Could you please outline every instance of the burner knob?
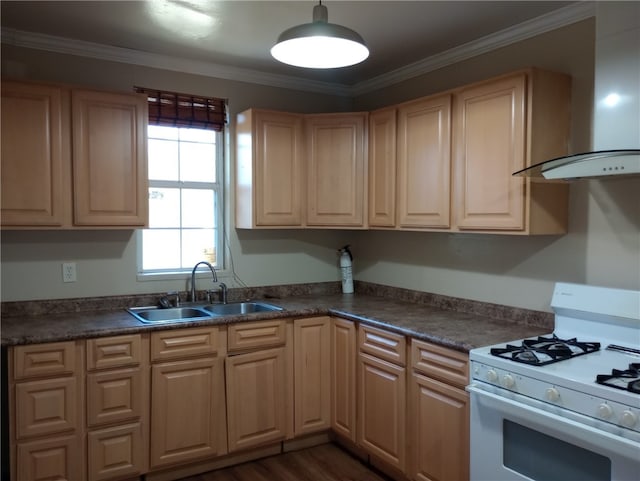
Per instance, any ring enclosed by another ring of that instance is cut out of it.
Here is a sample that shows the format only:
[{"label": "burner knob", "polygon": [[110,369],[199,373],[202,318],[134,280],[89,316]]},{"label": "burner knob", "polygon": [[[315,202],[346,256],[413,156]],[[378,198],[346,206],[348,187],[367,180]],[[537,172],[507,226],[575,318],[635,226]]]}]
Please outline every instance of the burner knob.
[{"label": "burner knob", "polygon": [[502,382],[504,386],[508,388],[512,388],[515,384],[515,380],[512,375],[508,374],[505,374],[502,379]]},{"label": "burner knob", "polygon": [[496,371],[492,369],[491,369],[487,371],[486,375],[486,379],[490,382],[496,382],[498,378],[498,375]]},{"label": "burner knob", "polygon": [[620,421],[622,425],[626,427],[631,428],[637,423],[637,415],[631,411],[630,410],[626,410],[622,413]]},{"label": "burner knob", "polygon": [[559,391],[555,388],[551,387],[546,389],[545,393],[547,401],[556,402],[560,399],[560,395]]},{"label": "burner knob", "polygon": [[612,407],[605,403],[603,403],[598,406],[597,411],[598,416],[604,419],[606,419],[610,418],[613,413]]}]

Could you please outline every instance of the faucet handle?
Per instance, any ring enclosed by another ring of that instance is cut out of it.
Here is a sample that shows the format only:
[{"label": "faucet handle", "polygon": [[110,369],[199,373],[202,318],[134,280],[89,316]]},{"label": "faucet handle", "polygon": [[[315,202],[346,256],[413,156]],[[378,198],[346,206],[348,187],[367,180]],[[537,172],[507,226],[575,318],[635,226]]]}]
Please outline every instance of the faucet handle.
[{"label": "faucet handle", "polygon": [[173,297],[173,301],[174,307],[179,307],[180,303],[179,291],[170,291],[166,293],[167,296],[171,296]]},{"label": "faucet handle", "polygon": [[227,297],[228,289],[226,284],[222,282],[219,283],[220,293],[220,300],[223,304],[227,304]]}]

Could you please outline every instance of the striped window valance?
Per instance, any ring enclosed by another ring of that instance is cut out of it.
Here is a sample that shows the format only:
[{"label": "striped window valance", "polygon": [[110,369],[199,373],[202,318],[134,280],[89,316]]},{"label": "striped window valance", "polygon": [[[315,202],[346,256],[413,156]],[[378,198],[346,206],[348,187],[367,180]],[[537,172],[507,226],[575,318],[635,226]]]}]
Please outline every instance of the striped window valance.
[{"label": "striped window valance", "polygon": [[156,125],[199,128],[222,131],[227,121],[226,114],[226,99],[213,98],[140,87],[134,87],[136,92],[146,94],[148,98],[149,124]]}]

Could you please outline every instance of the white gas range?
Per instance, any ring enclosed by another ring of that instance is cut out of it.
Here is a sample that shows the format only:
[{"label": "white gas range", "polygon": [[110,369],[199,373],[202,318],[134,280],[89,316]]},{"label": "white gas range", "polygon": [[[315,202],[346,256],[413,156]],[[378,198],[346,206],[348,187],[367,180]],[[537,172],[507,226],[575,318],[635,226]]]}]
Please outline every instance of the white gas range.
[{"label": "white gas range", "polygon": [[551,305],[555,314],[554,332],[545,336],[475,349],[470,352],[471,382],[467,389],[471,394],[471,480],[594,480],[602,481],[637,480],[640,473],[640,292],[572,284],[558,283],[555,288]]}]

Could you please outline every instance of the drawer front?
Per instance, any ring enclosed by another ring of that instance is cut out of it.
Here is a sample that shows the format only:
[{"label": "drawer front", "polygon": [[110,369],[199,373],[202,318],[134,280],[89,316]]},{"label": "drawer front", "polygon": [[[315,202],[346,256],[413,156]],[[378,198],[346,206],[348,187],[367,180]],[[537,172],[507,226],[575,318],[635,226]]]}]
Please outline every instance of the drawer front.
[{"label": "drawer front", "polygon": [[40,380],[17,383],[15,389],[16,435],[17,439],[23,439],[28,437],[69,431],[74,432],[78,426],[78,419],[77,390],[76,379],[72,377],[67,378]]},{"label": "drawer front", "polygon": [[76,360],[76,345],[74,341],[31,345],[15,347],[13,351],[14,357],[14,379],[23,379],[56,375],[62,375],[75,374],[78,367]]},{"label": "drawer front", "polygon": [[219,348],[219,338],[220,334],[218,326],[209,328],[201,328],[161,331],[152,333],[151,340],[151,355],[152,361],[170,360],[187,357],[216,354]]},{"label": "drawer front", "polygon": [[228,332],[228,352],[239,351],[257,348],[281,346],[285,344],[286,338],[286,320],[275,320],[273,321],[261,321],[249,323],[242,323],[230,325]]},{"label": "drawer front", "polygon": [[413,340],[411,349],[412,355],[412,365],[413,369],[430,377],[438,379],[450,384],[463,388],[468,384],[468,355],[463,353],[427,342],[417,340]]},{"label": "drawer front", "polygon": [[140,368],[131,368],[114,371],[91,373],[87,374],[87,424],[91,426],[113,422],[118,422],[137,419],[142,415],[143,387],[142,372]]},{"label": "drawer front", "polygon": [[111,427],[100,430],[89,432],[87,436],[88,456],[88,481],[99,481],[136,475],[142,473],[145,469],[145,455],[141,422],[130,425]]},{"label": "drawer front", "polygon": [[379,358],[402,366],[406,366],[406,341],[405,337],[400,335],[366,325],[360,324],[358,331],[358,342],[360,351],[365,352]]},{"label": "drawer front", "polygon": [[84,455],[82,445],[77,435],[51,439],[47,439],[18,444],[16,450],[16,468],[15,479],[20,480],[40,481],[61,480],[71,481],[83,479],[83,463]]},{"label": "drawer front", "polygon": [[134,335],[117,336],[104,338],[94,339],[87,341],[87,369],[92,370],[119,367],[139,365],[141,361],[142,343],[141,337],[138,333]]}]

